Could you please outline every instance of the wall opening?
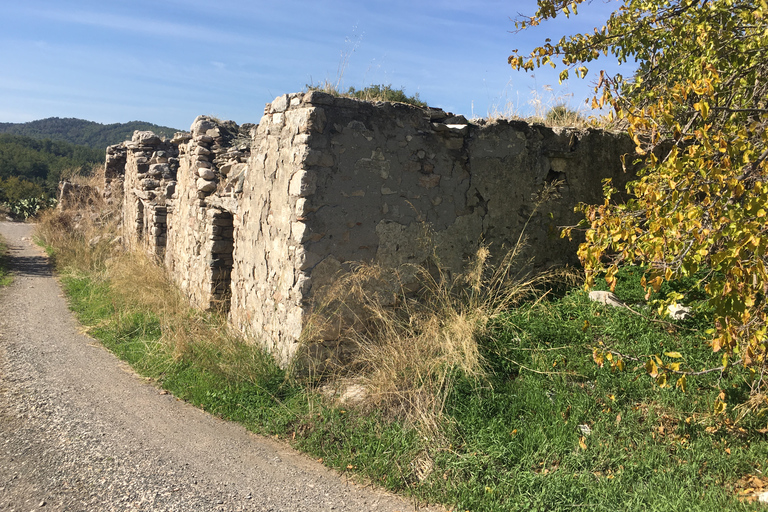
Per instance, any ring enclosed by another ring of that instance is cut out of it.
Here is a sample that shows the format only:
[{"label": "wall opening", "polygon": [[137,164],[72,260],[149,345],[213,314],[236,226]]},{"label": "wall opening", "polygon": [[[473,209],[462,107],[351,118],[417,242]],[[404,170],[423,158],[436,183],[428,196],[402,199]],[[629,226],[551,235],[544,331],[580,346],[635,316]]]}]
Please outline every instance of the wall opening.
[{"label": "wall opening", "polygon": [[211,283],[211,307],[224,312],[229,311],[231,299],[231,275],[233,263],[234,236],[233,217],[229,211],[216,211],[213,216],[211,226],[211,238],[212,242],[210,266]]},{"label": "wall opening", "polygon": [[144,226],[145,228],[144,220],[145,214],[144,209],[144,205],[142,200],[138,198],[137,205],[137,211],[135,224],[137,236],[138,241],[142,241],[144,238]]}]

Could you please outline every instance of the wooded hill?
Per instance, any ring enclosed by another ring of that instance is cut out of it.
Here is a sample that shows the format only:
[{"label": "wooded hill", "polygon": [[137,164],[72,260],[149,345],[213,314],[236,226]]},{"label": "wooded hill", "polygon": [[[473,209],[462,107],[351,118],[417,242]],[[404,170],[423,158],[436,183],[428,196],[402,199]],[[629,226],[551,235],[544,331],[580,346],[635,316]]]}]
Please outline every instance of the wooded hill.
[{"label": "wooded hill", "polygon": [[13,201],[29,197],[38,197],[44,194],[49,197],[54,197],[58,182],[64,172],[88,174],[96,163],[104,162],[104,150],[81,146],[61,141],[40,140],[30,137],[0,133],[0,201]]},{"label": "wooded hill", "polygon": [[25,123],[0,123],[0,134],[5,133],[30,137],[36,139],[48,139],[105,150],[107,146],[119,143],[131,138],[135,130],[150,130],[162,137],[171,138],[175,132],[182,130],[140,121],[133,121],[126,123],[103,124],[80,119],[52,117]]}]

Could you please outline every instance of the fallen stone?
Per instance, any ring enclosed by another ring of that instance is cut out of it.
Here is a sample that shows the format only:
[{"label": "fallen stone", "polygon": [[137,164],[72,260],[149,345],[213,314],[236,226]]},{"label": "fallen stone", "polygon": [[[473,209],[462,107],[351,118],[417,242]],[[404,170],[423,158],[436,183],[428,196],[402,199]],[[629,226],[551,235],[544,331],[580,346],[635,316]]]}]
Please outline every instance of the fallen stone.
[{"label": "fallen stone", "polygon": [[682,320],[690,316],[692,311],[691,308],[674,303],[667,306],[667,312],[670,317],[675,320]]},{"label": "fallen stone", "polygon": [[589,294],[589,299],[592,301],[597,302],[614,307],[621,307],[625,305],[616,295],[611,292],[605,291],[591,291]]}]

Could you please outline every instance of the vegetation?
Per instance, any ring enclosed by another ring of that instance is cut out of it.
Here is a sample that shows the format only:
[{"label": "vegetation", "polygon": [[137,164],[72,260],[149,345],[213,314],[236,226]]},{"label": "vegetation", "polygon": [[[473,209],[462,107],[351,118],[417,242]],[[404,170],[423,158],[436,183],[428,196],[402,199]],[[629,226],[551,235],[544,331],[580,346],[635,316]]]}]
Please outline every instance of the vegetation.
[{"label": "vegetation", "polygon": [[57,204],[57,200],[52,198],[47,199],[43,196],[39,197],[28,197],[4,203],[8,210],[14,217],[26,220],[35,216],[42,211],[48,208],[52,208]]},{"label": "vegetation", "polygon": [[8,249],[4,239],[0,238],[0,287],[9,285],[12,281],[12,277],[8,269],[7,260],[7,253]]},{"label": "vegetation", "polygon": [[107,146],[120,143],[131,138],[135,130],[150,130],[163,137],[169,138],[173,136],[177,129],[140,121],[133,121],[126,123],[103,124],[74,118],[61,118],[54,117],[25,123],[0,123],[0,133],[14,134],[41,140],[47,139],[64,142],[75,145],[86,146],[99,150],[103,153]]},{"label": "vegetation", "polygon": [[64,174],[88,174],[94,164],[103,161],[104,153],[98,150],[62,142],[35,139],[16,135],[0,134],[0,201],[13,203],[24,199],[44,197],[46,199],[55,197],[59,180]]},{"label": "vegetation", "polygon": [[[767,487],[768,427],[765,414],[717,404],[744,402],[750,396],[749,373],[739,366],[688,376],[685,386],[658,386],[645,370],[649,360],[696,370],[717,365],[720,357],[712,353],[704,330],[717,312],[702,302],[694,318],[669,322],[657,316],[655,302],[681,292],[690,301],[700,300],[693,278],[681,289],[666,283],[646,299],[642,283],[643,267],[624,267],[615,274],[616,291],[632,308],[613,308],[590,301],[583,290],[561,286],[544,295],[527,290],[508,294],[493,283],[520,283],[514,274],[494,279],[507,268],[480,257],[464,278],[450,281],[437,277],[419,305],[405,301],[398,315],[377,308],[380,292],[362,299],[381,315],[382,337],[357,340],[362,354],[349,372],[330,372],[322,377],[281,369],[253,343],[229,331],[221,317],[192,310],[161,268],[144,255],[115,250],[113,222],[96,205],[92,211],[46,212],[37,234],[54,257],[73,308],[92,335],[161,387],[220,417],[241,422],[255,432],[279,437],[358,481],[376,484],[409,495],[418,502],[439,502],[461,511],[570,510],[576,507],[598,510],[752,510],[757,492]],[[352,295],[366,294],[359,283],[377,279],[376,269],[362,267],[342,288]],[[339,397],[354,384],[366,388],[359,402],[341,401]],[[603,290],[609,286],[605,280],[595,280]]]},{"label": "vegetation", "polygon": [[[644,158],[645,169],[638,180],[627,186],[631,199],[618,205],[611,200],[616,191],[608,182],[603,205],[585,205],[587,240],[580,250],[589,286],[604,269],[612,286],[621,264],[642,263],[647,269],[644,284],[647,292],[658,290],[663,283],[698,275],[714,312],[710,341],[713,352],[722,352],[721,365],[740,364],[754,372],[750,382],[755,404],[768,405],[765,393],[768,346],[768,287],[766,203],[768,199],[768,104],[768,65],[762,55],[768,44],[768,4],[751,0],[665,1],[626,0],[622,8],[611,15],[604,27],[539,47],[526,57],[515,54],[508,59],[514,68],[530,70],[559,60],[568,67],[560,75],[566,79],[570,71],[583,78],[587,72],[586,63],[608,54],[623,62],[633,58],[640,66],[632,78],[601,74],[593,107],[609,107],[637,143],[637,158]],[[520,28],[532,26],[559,15],[573,15],[581,1],[542,0],[536,15],[519,23]],[[666,382],[669,366],[657,368],[659,382]],[[672,293],[667,300],[672,303],[681,297]]]},{"label": "vegetation", "polygon": [[403,88],[396,89],[389,85],[371,85],[359,90],[354,87],[350,87],[346,92],[340,91],[337,86],[329,82],[326,82],[320,85],[306,85],[307,89],[311,91],[316,90],[339,96],[353,98],[368,101],[376,101],[399,102],[424,107],[428,105],[420,99],[418,92],[411,96],[407,95]]}]

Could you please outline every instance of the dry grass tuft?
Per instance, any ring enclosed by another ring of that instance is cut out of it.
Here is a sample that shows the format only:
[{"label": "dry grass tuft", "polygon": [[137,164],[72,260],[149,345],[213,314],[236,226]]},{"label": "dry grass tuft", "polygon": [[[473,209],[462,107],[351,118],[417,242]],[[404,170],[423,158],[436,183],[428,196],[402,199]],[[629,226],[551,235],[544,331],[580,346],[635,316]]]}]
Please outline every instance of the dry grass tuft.
[{"label": "dry grass tuft", "polygon": [[523,121],[531,124],[539,123],[551,128],[562,127],[582,129],[591,128],[609,128],[609,118],[598,112],[594,115],[589,115],[590,109],[585,105],[578,107],[573,107],[571,103],[572,94],[555,94],[552,87],[544,85],[542,91],[532,89],[530,98],[526,102],[508,100],[502,104],[501,102],[491,106],[485,119],[487,121],[502,119]]},{"label": "dry grass tuft", "polygon": [[49,251],[60,265],[79,270],[103,269],[106,262],[120,245],[118,236],[119,212],[115,206],[106,204],[101,193],[103,178],[103,167],[89,176],[70,176],[70,181],[78,185],[77,193],[72,196],[70,200],[61,202],[58,208],[46,210],[38,216],[37,238]]},{"label": "dry grass tuft", "polygon": [[[386,269],[374,264],[362,264],[340,277],[326,293],[323,305],[319,307],[318,317],[330,318],[348,347],[337,358],[317,371],[326,373],[327,385],[343,397],[346,386],[363,386],[366,391],[360,405],[403,420],[430,438],[436,438],[444,425],[443,413],[453,382],[458,378],[467,378],[481,384],[485,382],[486,370],[480,347],[480,340],[489,334],[491,324],[501,314],[523,301],[541,297],[544,286],[567,275],[561,269],[532,273],[527,261],[522,261],[522,240],[494,264],[488,247],[481,247],[464,272],[453,276],[430,265],[417,266],[409,265],[397,270]],[[402,276],[415,276],[415,280],[402,281]]]},{"label": "dry grass tuft", "polygon": [[[493,321],[522,302],[541,299],[547,286],[556,281],[575,281],[575,275],[565,269],[534,272],[532,262],[524,257],[526,224],[516,243],[496,261],[487,246],[481,246],[461,273],[454,274],[441,268],[435,255],[422,265],[405,264],[395,269],[369,263],[359,264],[346,273],[337,265],[335,279],[317,289],[315,315],[304,335],[303,353],[296,360],[301,371],[310,366],[309,376],[332,390],[331,396],[344,398],[347,389],[365,387],[365,396],[355,393],[355,402],[405,421],[432,439],[443,430],[445,404],[456,378],[468,379],[480,385],[486,382],[486,367],[479,344],[489,333]],[[543,203],[556,196],[559,183],[552,183],[538,195],[529,222]],[[334,342],[320,342],[316,340],[338,340]]]}]

